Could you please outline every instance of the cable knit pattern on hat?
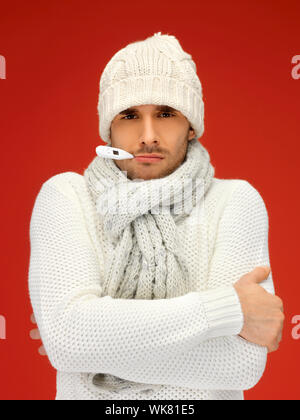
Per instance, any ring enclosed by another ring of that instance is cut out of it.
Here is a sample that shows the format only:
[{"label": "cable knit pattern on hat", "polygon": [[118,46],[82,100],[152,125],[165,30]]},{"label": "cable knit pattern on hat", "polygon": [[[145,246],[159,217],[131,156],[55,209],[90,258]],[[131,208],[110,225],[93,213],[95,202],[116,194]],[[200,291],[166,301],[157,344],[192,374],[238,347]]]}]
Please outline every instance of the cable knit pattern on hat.
[{"label": "cable knit pattern on hat", "polygon": [[190,122],[197,138],[201,137],[204,131],[204,104],[202,98],[202,86],[196,72],[196,65],[191,55],[184,51],[175,36],[157,33],[145,40],[131,43],[116,53],[107,64],[100,78],[100,90],[98,103],[99,125],[99,132],[103,141],[110,145],[110,126],[113,119],[119,112],[133,105],[137,106],[145,104],[168,105],[180,111]]}]

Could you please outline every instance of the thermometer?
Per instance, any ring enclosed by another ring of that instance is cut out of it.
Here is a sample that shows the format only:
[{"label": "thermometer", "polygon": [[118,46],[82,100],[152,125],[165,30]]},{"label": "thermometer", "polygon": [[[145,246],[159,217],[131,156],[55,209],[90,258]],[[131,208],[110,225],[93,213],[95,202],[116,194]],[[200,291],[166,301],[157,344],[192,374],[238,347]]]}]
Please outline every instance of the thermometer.
[{"label": "thermometer", "polygon": [[99,157],[113,159],[117,160],[130,159],[134,158],[134,155],[131,154],[122,149],[108,146],[104,146],[100,145],[101,146],[96,147],[96,153]]}]

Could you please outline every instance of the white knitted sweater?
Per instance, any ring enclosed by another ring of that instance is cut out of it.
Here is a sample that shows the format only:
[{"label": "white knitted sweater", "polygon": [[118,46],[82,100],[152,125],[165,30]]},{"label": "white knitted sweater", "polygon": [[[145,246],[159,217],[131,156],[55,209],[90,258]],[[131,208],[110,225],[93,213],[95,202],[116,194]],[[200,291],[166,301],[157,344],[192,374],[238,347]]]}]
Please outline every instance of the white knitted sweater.
[{"label": "white knitted sweater", "polygon": [[[251,388],[259,381],[264,371],[267,359],[267,349],[249,342],[238,336],[243,326],[243,316],[238,296],[232,284],[257,265],[269,265],[268,236],[268,215],[264,201],[256,189],[247,180],[214,178],[204,201],[208,224],[190,223],[193,213],[178,227],[178,244],[188,263],[192,290],[185,295],[174,298],[149,300],[129,299],[116,299],[102,295],[101,283],[105,258],[111,245],[105,242],[96,228],[96,213],[82,175],[74,172],[65,172],[52,177],[43,184],[36,198],[30,223],[30,237],[31,251],[29,269],[29,293],[40,333],[51,364],[57,371],[57,400],[67,399],[80,400],[146,399],[199,400],[244,399],[243,390]],[[146,385],[138,391],[127,387],[117,394],[107,391],[92,381],[96,373],[105,373]],[[261,285],[271,293],[275,293],[271,274]],[[147,384],[163,384],[159,391],[147,391]],[[204,233],[208,235],[208,250],[200,239]]]}]

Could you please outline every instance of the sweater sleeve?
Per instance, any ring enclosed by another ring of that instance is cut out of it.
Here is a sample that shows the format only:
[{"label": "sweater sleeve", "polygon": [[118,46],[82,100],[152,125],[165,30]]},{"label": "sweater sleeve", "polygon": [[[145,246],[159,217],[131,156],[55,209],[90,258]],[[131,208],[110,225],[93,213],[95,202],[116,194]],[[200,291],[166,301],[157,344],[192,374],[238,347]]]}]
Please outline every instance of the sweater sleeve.
[{"label": "sweater sleeve", "polygon": [[[165,357],[174,357],[174,368],[184,351],[195,349],[199,343],[212,337],[231,336],[239,333],[243,325],[243,315],[237,293],[232,285],[219,286],[214,292],[192,292],[175,298],[151,300],[133,299],[119,299],[108,296],[102,296],[99,265],[99,261],[91,240],[79,199],[70,183],[66,182],[63,188],[55,182],[55,176],[43,184],[34,203],[30,224],[30,242],[31,246],[28,281],[30,298],[42,340],[52,366],[57,370],[67,372],[106,373],[130,379],[143,378],[143,368],[149,363],[154,369],[147,374],[152,378],[158,375]],[[188,382],[188,378],[185,374],[182,382]],[[172,382],[172,378],[167,376],[166,380]]]},{"label": "sweater sleeve", "polygon": [[[198,344],[194,348],[179,353],[170,353],[155,363],[151,360],[143,365],[135,365],[133,370],[123,371],[125,379],[155,384],[160,383],[167,385],[182,386],[198,389],[239,390],[246,390],[255,386],[262,377],[267,361],[267,348],[247,341],[238,335],[211,338]],[[210,265],[207,297],[215,298],[216,287],[218,284],[227,285],[233,284],[243,275],[260,265],[270,265],[268,245],[268,233],[269,227],[267,210],[263,200],[258,192],[251,184],[244,180],[239,180],[238,185],[234,190],[220,221],[214,250]],[[271,271],[268,278],[259,284],[270,293],[275,294]]]}]

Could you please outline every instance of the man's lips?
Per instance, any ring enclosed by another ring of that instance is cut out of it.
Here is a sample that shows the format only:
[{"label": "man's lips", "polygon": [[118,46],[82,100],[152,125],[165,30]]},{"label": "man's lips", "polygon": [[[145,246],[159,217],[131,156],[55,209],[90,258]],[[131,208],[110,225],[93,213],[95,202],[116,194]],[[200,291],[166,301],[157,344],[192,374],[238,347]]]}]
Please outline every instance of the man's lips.
[{"label": "man's lips", "polygon": [[135,160],[143,162],[157,162],[163,160],[163,157],[161,157],[158,155],[137,155],[136,157],[135,155]]}]

